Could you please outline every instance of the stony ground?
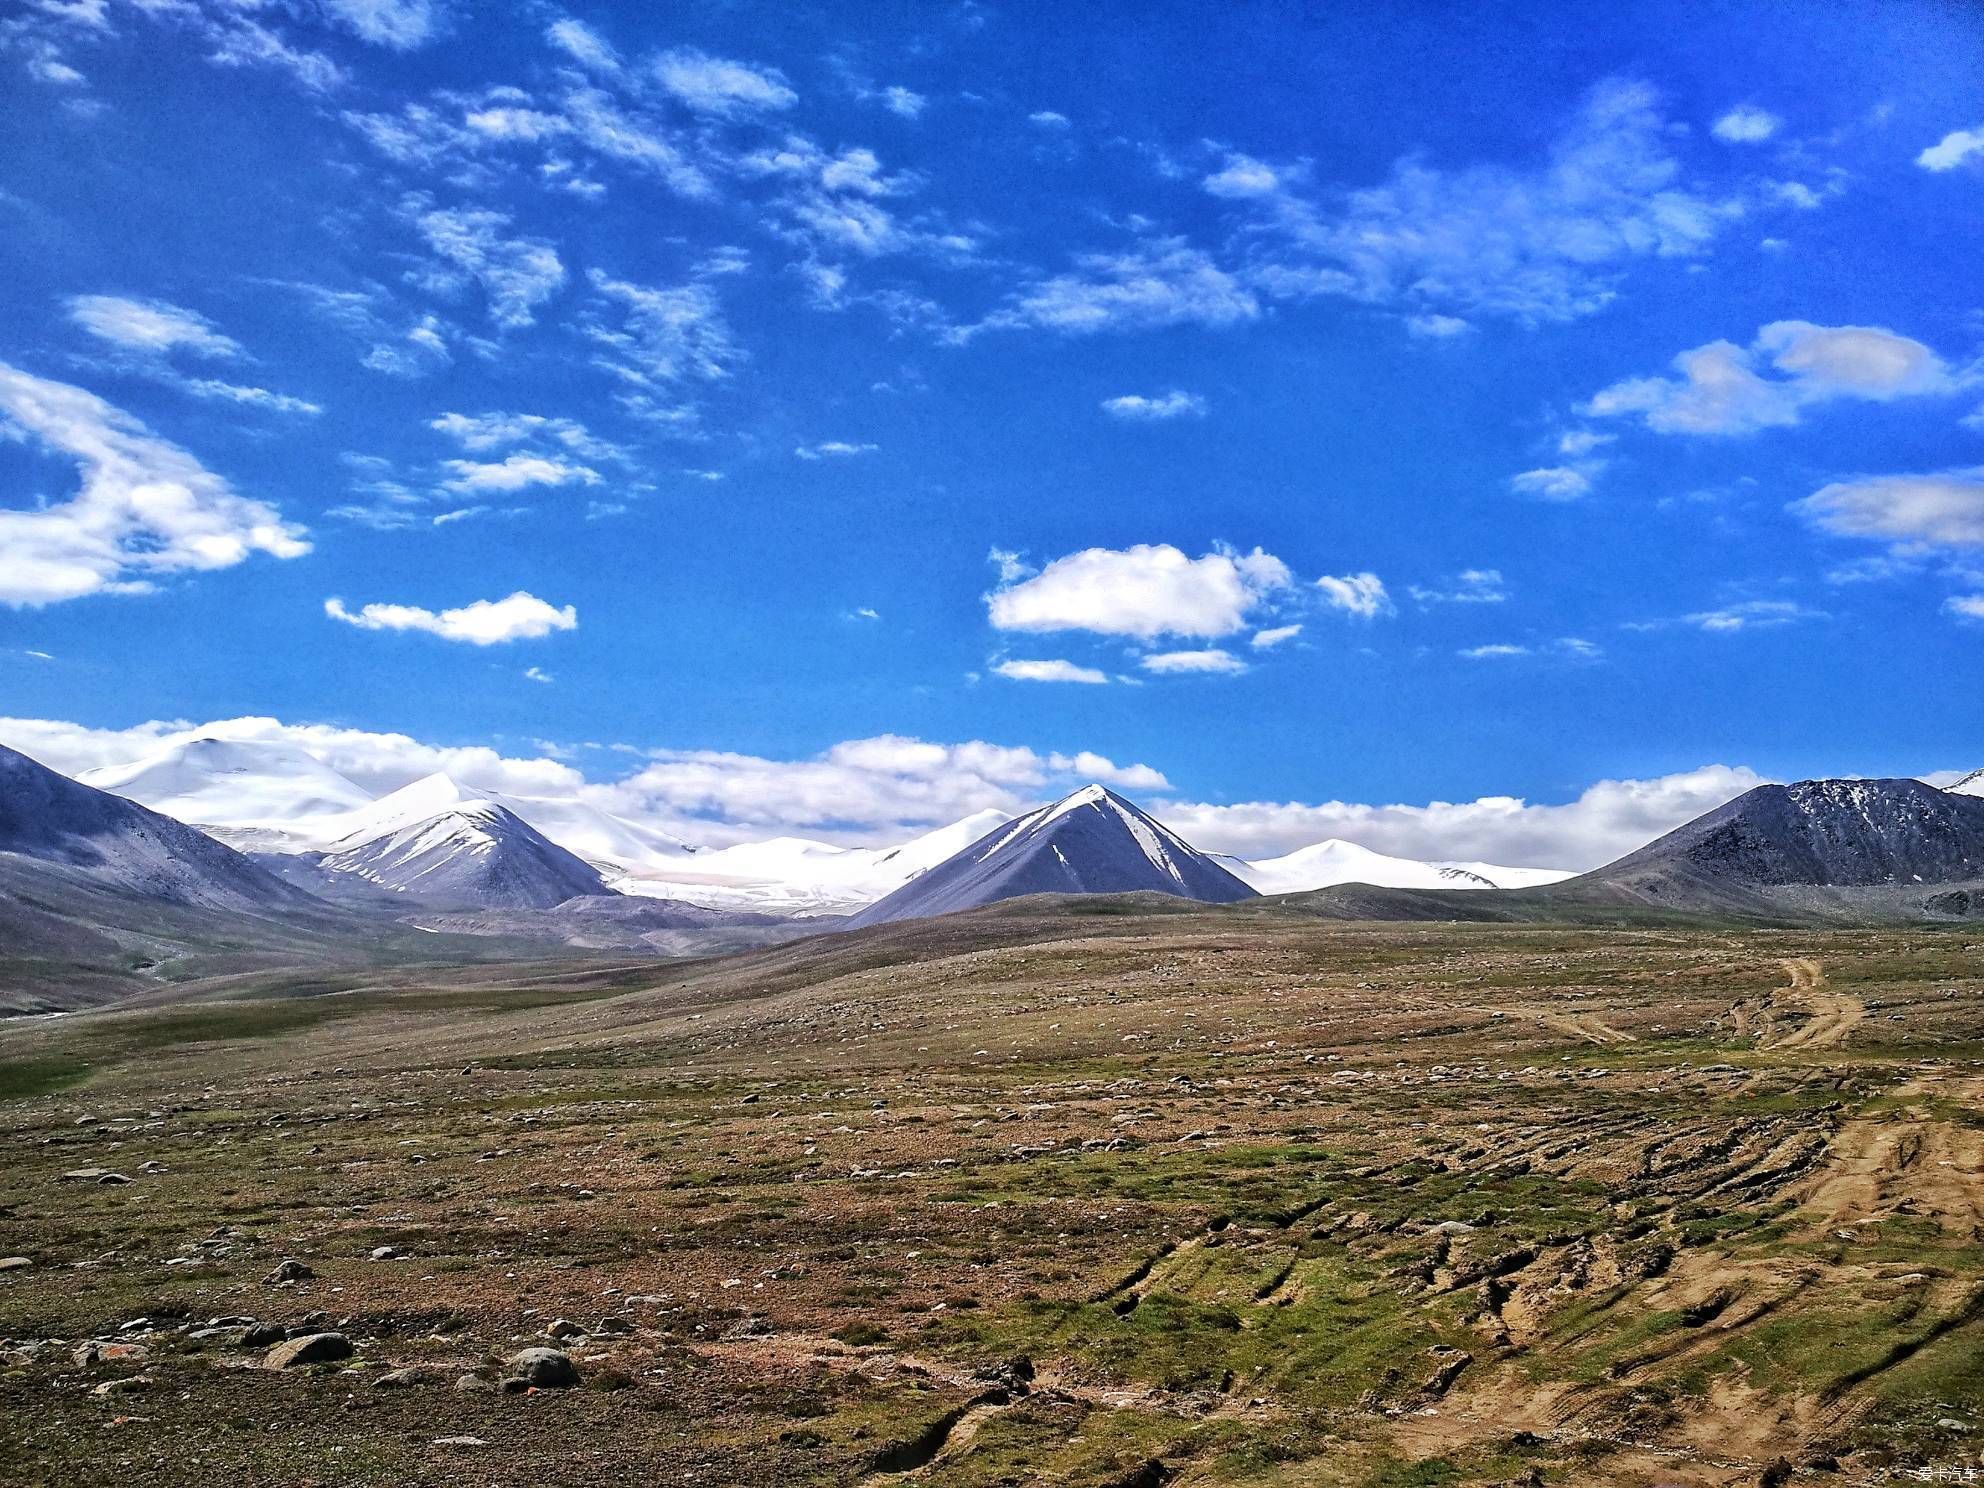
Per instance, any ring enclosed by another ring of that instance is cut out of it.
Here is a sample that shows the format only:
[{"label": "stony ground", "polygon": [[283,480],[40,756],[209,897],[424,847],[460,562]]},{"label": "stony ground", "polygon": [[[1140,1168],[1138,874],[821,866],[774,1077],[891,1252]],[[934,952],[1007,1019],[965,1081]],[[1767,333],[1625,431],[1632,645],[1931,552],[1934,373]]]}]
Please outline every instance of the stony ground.
[{"label": "stony ground", "polygon": [[1722,1484],[1965,1480],[1984,1460],[1984,947],[1960,936],[1350,926],[1195,915],[980,919],[845,938],[687,968],[632,964],[402,974],[365,987],[269,982],[215,989],[237,1000],[0,1028],[0,1480],[10,1484],[899,1484]]}]

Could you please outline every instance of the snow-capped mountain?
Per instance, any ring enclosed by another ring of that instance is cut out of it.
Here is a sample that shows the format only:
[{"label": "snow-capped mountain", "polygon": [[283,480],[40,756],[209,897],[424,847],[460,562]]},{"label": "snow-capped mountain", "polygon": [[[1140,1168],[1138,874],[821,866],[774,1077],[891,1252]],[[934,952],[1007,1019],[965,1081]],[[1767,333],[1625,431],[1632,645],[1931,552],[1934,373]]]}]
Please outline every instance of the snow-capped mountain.
[{"label": "snow-capped mountain", "polygon": [[124,797],[203,830],[241,851],[297,851],[340,836],[348,814],[371,804],[371,794],[300,747],[283,742],[200,738],[170,745],[132,763],[96,768],[77,777],[83,784]]},{"label": "snow-capped mountain", "polygon": [[1291,893],[1357,882],[1380,887],[1418,889],[1480,889],[1534,887],[1570,878],[1570,871],[1508,867],[1476,862],[1434,862],[1388,856],[1340,839],[1327,839],[1276,858],[1251,860],[1218,854],[1210,855],[1236,877],[1263,894]]},{"label": "snow-capped mountain", "polygon": [[700,852],[692,859],[608,875],[609,884],[624,893],[674,899],[710,906],[797,915],[850,913],[883,897],[951,856],[1008,820],[1006,813],[987,809],[893,847],[847,847],[802,838],[781,837]]},{"label": "snow-capped mountain", "polygon": [[377,800],[353,815],[354,827],[316,858],[316,867],[330,874],[349,874],[429,903],[482,908],[548,908],[576,897],[613,894],[595,867],[553,842],[503,804],[467,790],[443,774],[425,778]]},{"label": "snow-capped mountain", "polygon": [[72,780],[11,749],[0,747],[0,853],[62,866],[80,872],[94,882],[147,898],[214,909],[254,911],[312,906],[310,898],[229,847],[180,822],[114,794]]},{"label": "snow-capped mountain", "polygon": [[1952,793],[1971,796],[1984,797],[1984,768],[1970,772],[1943,788]]},{"label": "snow-capped mountain", "polygon": [[1154,891],[1207,902],[1227,903],[1253,897],[1254,891],[1213,859],[1201,853],[1132,804],[1099,785],[1086,786],[1059,801],[1000,826],[880,900],[849,921],[850,928],[939,915],[1028,894]]}]

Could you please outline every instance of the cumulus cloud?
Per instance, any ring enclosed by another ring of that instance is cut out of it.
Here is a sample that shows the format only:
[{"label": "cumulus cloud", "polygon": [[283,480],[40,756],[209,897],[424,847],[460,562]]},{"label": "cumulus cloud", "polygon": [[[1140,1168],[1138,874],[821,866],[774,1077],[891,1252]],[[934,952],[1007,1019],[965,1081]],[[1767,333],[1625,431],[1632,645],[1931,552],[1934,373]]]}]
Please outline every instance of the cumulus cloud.
[{"label": "cumulus cloud", "polygon": [[1016,681],[1101,685],[1109,682],[1107,674],[1097,669],[1081,666],[1063,659],[1015,660],[1000,661],[990,668],[998,675]]},{"label": "cumulus cloud", "polygon": [[1582,412],[1594,417],[1636,415],[1657,432],[1696,435],[1738,435],[1798,423],[1804,407],[1845,398],[1878,401],[1950,391],[1958,383],[1940,357],[1924,344],[1881,327],[1817,325],[1806,321],[1778,321],[1762,327],[1749,348],[1722,339],[1682,353],[1673,360],[1679,376],[1631,378],[1608,387],[1593,397]]},{"label": "cumulus cloud", "polygon": [[1834,483],[1791,505],[1791,510],[1822,530],[1839,535],[1880,540],[1904,546],[1984,547],[1984,467],[1929,474],[1876,476]]},{"label": "cumulus cloud", "polygon": [[482,462],[454,459],[443,462],[452,475],[444,484],[447,489],[459,492],[516,492],[536,485],[561,486],[572,484],[597,485],[603,479],[595,469],[561,459],[517,452],[498,462]]},{"label": "cumulus cloud", "polygon": [[921,115],[927,104],[925,96],[902,86],[888,86],[881,94],[883,105],[891,112],[902,118],[915,119]]},{"label": "cumulus cloud", "polygon": [[1166,421],[1183,417],[1202,417],[1206,411],[1206,403],[1199,396],[1175,390],[1156,396],[1133,394],[1122,395],[1104,400],[1100,407],[1109,415],[1120,420],[1134,422],[1149,422]]},{"label": "cumulus cloud", "polygon": [[1248,670],[1248,664],[1222,648],[1205,648],[1148,654],[1140,658],[1140,664],[1145,670],[1162,675],[1189,674],[1237,674]]},{"label": "cumulus cloud", "polygon": [[1384,805],[1253,802],[1228,806],[1185,802],[1156,803],[1157,815],[1199,848],[1257,858],[1278,855],[1329,837],[1347,840],[1386,854],[1419,859],[1487,861],[1506,865],[1587,870],[1605,863],[1767,781],[1747,767],[1712,764],[1690,771],[1646,780],[1603,780],[1564,804],[1539,804],[1508,796],[1486,796],[1470,802]]},{"label": "cumulus cloud", "polygon": [[1316,584],[1328,606],[1360,618],[1369,619],[1391,611],[1393,606],[1384,584],[1378,576],[1368,571],[1342,576],[1324,576],[1317,579]]},{"label": "cumulus cloud", "polygon": [[1257,548],[1248,554],[1221,547],[1194,560],[1169,544],[1139,545],[1123,550],[1093,548],[1059,558],[1029,578],[1002,562],[1002,573],[1010,575],[986,598],[992,625],[1001,630],[1036,632],[1081,630],[1148,641],[1163,635],[1218,638],[1243,629],[1254,611],[1293,583],[1283,561]]},{"label": "cumulus cloud", "polygon": [[541,638],[555,632],[576,630],[578,623],[574,606],[556,607],[522,590],[497,601],[480,600],[462,607],[438,612],[415,606],[371,602],[352,612],[339,597],[325,600],[324,611],[331,618],[364,630],[421,631],[447,640],[482,646]]},{"label": "cumulus cloud", "polygon": [[1948,613],[1965,620],[1984,620],[1984,594],[1972,594],[1947,598],[1944,607]]},{"label": "cumulus cloud", "polygon": [[233,567],[258,552],[286,559],[310,551],[303,528],[284,521],[274,506],[243,496],[184,449],[155,436],[142,422],[79,387],[41,378],[0,362],[0,437],[30,440],[75,463],[80,487],[68,500],[50,500],[31,510],[0,510],[0,602],[18,607],[38,606],[100,592],[143,592],[158,575]]},{"label": "cumulus cloud", "polygon": [[1936,144],[1921,151],[1916,158],[1916,164],[1923,169],[1939,173],[1954,169],[1968,160],[1984,155],[1984,124],[1971,128],[1951,131]]},{"label": "cumulus cloud", "polygon": [[657,750],[643,769],[612,787],[607,799],[627,814],[658,819],[692,840],[720,843],[776,833],[795,833],[851,842],[884,843],[991,808],[1015,815],[1089,780],[1136,792],[1168,789],[1164,775],[1145,764],[1120,765],[1094,752],[1059,753],[983,742],[941,743],[894,735],[841,742],[808,759],[782,760],[719,751]]},{"label": "cumulus cloud", "polygon": [[1743,105],[1731,109],[1716,119],[1711,127],[1712,134],[1718,139],[1730,144],[1755,144],[1767,141],[1779,131],[1783,122],[1778,116],[1755,106]]}]

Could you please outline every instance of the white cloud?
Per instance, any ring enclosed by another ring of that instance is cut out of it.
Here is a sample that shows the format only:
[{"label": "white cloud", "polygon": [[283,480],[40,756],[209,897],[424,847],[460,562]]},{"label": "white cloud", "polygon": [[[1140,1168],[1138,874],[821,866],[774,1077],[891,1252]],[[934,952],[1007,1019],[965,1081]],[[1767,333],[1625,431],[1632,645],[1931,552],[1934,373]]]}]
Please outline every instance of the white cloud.
[{"label": "white cloud", "polygon": [[522,675],[528,680],[547,685],[555,683],[554,675],[540,667],[533,665],[525,669]]},{"label": "white cloud", "polygon": [[1710,633],[1731,634],[1753,629],[1770,628],[1806,621],[1828,618],[1824,613],[1790,601],[1755,600],[1736,604],[1714,610],[1694,613],[1682,617],[1683,622]]},{"label": "white cloud", "polygon": [[224,478],[208,470],[191,454],[153,434],[142,422],[78,387],[37,377],[0,362],[0,437],[30,439],[75,462],[81,475],[78,492],[66,501],[50,500],[31,510],[0,509],[0,602],[19,607],[43,605],[95,593],[143,591],[155,575],[232,567],[258,552],[291,559],[311,550],[302,528],[284,521],[275,507],[237,494]]},{"label": "white cloud", "polygon": [[1495,643],[1476,646],[1461,650],[1457,654],[1466,659],[1475,660],[1492,660],[1522,657],[1530,654],[1529,647],[1507,643]]},{"label": "white cloud", "polygon": [[[718,381],[745,355],[733,338],[714,289],[700,280],[660,289],[616,279],[594,268],[587,278],[599,297],[599,305],[583,324],[584,333],[603,349],[598,364],[636,386],[650,388],[686,380]],[[608,311],[618,312],[618,324],[610,323],[605,316]]]},{"label": "white cloud", "polygon": [[325,8],[334,18],[363,40],[395,50],[411,50],[424,44],[435,34],[439,18],[434,0],[323,0]]},{"label": "white cloud", "polygon": [[1220,647],[1147,654],[1140,659],[1140,664],[1145,670],[1159,674],[1237,674],[1248,670],[1247,663]]},{"label": "white cloud", "polygon": [[1038,127],[1054,130],[1065,130],[1072,127],[1070,119],[1064,114],[1051,110],[1040,110],[1028,114],[1028,121]]},{"label": "white cloud", "polygon": [[555,631],[574,631],[578,624],[574,606],[556,607],[522,590],[498,601],[477,601],[462,607],[437,612],[414,606],[370,602],[354,613],[336,596],[326,601],[323,609],[329,617],[365,630],[418,631],[433,634],[447,640],[483,646],[544,637]]},{"label": "white cloud", "polygon": [[1370,571],[1341,576],[1323,576],[1315,580],[1326,604],[1360,618],[1369,619],[1392,610],[1393,606],[1382,580]]},{"label": "white cloud", "polygon": [[1298,636],[1304,628],[1302,624],[1296,623],[1261,630],[1252,637],[1250,644],[1255,650],[1264,650],[1276,647]]},{"label": "white cloud", "polygon": [[1586,870],[1609,862],[1766,781],[1749,768],[1716,764],[1651,780],[1602,780],[1565,804],[1543,805],[1508,796],[1488,796],[1469,802],[1414,805],[1313,804],[1258,802],[1231,805],[1156,803],[1158,816],[1198,848],[1259,858],[1278,855],[1320,840],[1338,837],[1386,854],[1419,859],[1484,861],[1511,865]]},{"label": "white cloud", "polygon": [[1449,603],[1477,604],[1482,603],[1502,603],[1508,596],[1502,573],[1496,569],[1468,569],[1458,574],[1449,586],[1442,588],[1413,586],[1408,590],[1412,598],[1422,604]]},{"label": "white cloud", "polygon": [[[1950,391],[1957,384],[1941,359],[1924,344],[1881,327],[1823,326],[1803,321],[1780,321],[1763,326],[1749,348],[1718,340],[1682,353],[1673,362],[1680,376],[1627,379],[1599,392],[1582,411],[1593,417],[1636,415],[1657,432],[1697,435],[1739,435],[1770,427],[1797,424],[1804,407],[1843,398],[1878,401]],[[1767,377],[1757,370],[1759,362],[1783,376]]]},{"label": "white cloud", "polygon": [[1268,196],[1279,190],[1282,184],[1279,174],[1268,164],[1242,153],[1230,153],[1220,171],[1205,176],[1200,185],[1210,195],[1231,200],[1243,200]]},{"label": "white cloud", "polygon": [[998,675],[1016,681],[1103,685],[1109,680],[1104,672],[1062,659],[1006,660],[994,664],[991,669]]},{"label": "white cloud", "polygon": [[595,436],[583,424],[568,418],[519,413],[487,412],[475,416],[449,411],[429,421],[430,428],[455,440],[466,452],[483,453],[536,441],[556,445],[584,459],[627,461],[626,449]]},{"label": "white cloud", "polygon": [[1754,144],[1766,141],[1776,134],[1783,123],[1779,117],[1755,106],[1744,105],[1733,108],[1716,119],[1711,128],[1713,135],[1726,143],[1739,144]]},{"label": "white cloud", "polygon": [[1086,255],[1076,259],[1079,272],[1049,277],[1022,288],[1005,308],[993,313],[979,326],[956,333],[965,338],[981,329],[1036,327],[1076,336],[1107,330],[1142,330],[1189,323],[1218,328],[1258,318],[1262,310],[1255,294],[1204,252],[1175,237],[1148,242],[1123,253]]},{"label": "white cloud", "polygon": [[157,299],[143,300],[119,296],[98,294],[71,297],[66,303],[71,321],[91,334],[126,350],[156,354],[185,350],[207,357],[232,358],[242,355],[242,348],[199,313]]},{"label": "white cloud", "polygon": [[1953,596],[1946,600],[1944,608],[1951,614],[1964,619],[1984,620],[1984,594],[1973,594],[1961,596]]},{"label": "white cloud", "polygon": [[428,277],[438,287],[445,287],[464,274],[482,287],[492,321],[501,329],[520,329],[534,324],[535,309],[561,288],[567,275],[554,247],[542,239],[509,236],[510,217],[490,210],[436,208],[418,196],[407,203],[406,213],[432,250],[459,275],[445,271]]},{"label": "white cloud", "polygon": [[901,86],[891,86],[882,91],[883,105],[891,112],[902,118],[915,119],[921,115],[927,104],[927,99],[923,95]]},{"label": "white cloud", "polygon": [[1206,403],[1199,396],[1175,390],[1156,396],[1128,394],[1104,400],[1101,406],[1106,413],[1120,420],[1136,422],[1165,421],[1187,416],[1202,417],[1206,411]]},{"label": "white cloud", "polygon": [[1597,86],[1538,163],[1445,169],[1413,156],[1399,162],[1384,183],[1361,190],[1311,189],[1300,166],[1209,177],[1207,187],[1232,196],[1232,184],[1242,185],[1257,214],[1256,232],[1281,250],[1256,262],[1247,284],[1273,297],[1342,296],[1422,314],[1506,318],[1528,323],[1568,320],[1596,312],[1615,299],[1624,270],[1635,260],[1700,256],[1738,209],[1687,184],[1671,148],[1672,130],[1652,87],[1616,78]]},{"label": "white cloud", "polygon": [[715,57],[692,48],[677,48],[661,54],[652,63],[653,74],[661,87],[696,113],[723,118],[789,109],[798,99],[780,71]]},{"label": "white cloud", "polygon": [[1984,124],[1973,128],[1951,131],[1936,145],[1926,148],[1916,157],[1916,164],[1923,169],[1939,173],[1951,170],[1970,159],[1984,154]]},{"label": "white cloud", "polygon": [[1558,454],[1574,458],[1586,456],[1595,450],[1615,441],[1617,436],[1587,429],[1578,429],[1565,432],[1559,438],[1557,444]]},{"label": "white cloud", "polygon": [[1164,635],[1217,638],[1245,628],[1253,611],[1293,582],[1285,563],[1257,548],[1247,555],[1222,547],[1193,560],[1168,543],[1118,550],[1092,548],[1056,559],[1031,578],[1008,578],[986,598],[992,625],[1002,630],[1036,632],[1076,630],[1148,640]]},{"label": "white cloud", "polygon": [[844,459],[874,452],[880,447],[876,444],[832,440],[809,445],[796,447],[793,452],[798,458],[809,461],[819,461],[825,459]]},{"label": "white cloud", "polygon": [[808,759],[780,760],[716,751],[654,750],[651,764],[601,797],[613,809],[657,821],[690,840],[718,843],[782,833],[869,843],[899,843],[905,836],[990,808],[1017,815],[1041,801],[1090,780],[1137,792],[1168,789],[1163,774],[1142,763],[1122,766],[1095,752],[1051,753],[984,742],[938,743],[892,735],[842,742]]},{"label": "white cloud", "polygon": [[1554,501],[1570,501],[1580,499],[1592,490],[1592,478],[1588,467],[1559,466],[1533,469],[1510,478],[1510,487],[1518,494]]},{"label": "white cloud", "polygon": [[1898,544],[1955,547],[1984,547],[1984,467],[1980,468],[1928,474],[1866,477],[1827,485],[1811,496],[1792,504],[1791,510],[1822,529],[1838,535],[1874,539]]},{"label": "white cloud", "polygon": [[445,483],[446,488],[458,492],[502,491],[514,492],[538,485],[557,487],[575,483],[597,485],[603,479],[595,469],[560,459],[531,454],[515,453],[498,462],[482,462],[454,459],[443,462],[452,475]]},{"label": "white cloud", "polygon": [[607,75],[617,74],[621,68],[620,60],[611,45],[584,23],[569,17],[552,23],[547,29],[546,35],[549,42],[588,70]]},{"label": "white cloud", "polygon": [[1454,316],[1434,313],[1424,313],[1407,317],[1407,329],[1413,335],[1424,339],[1445,340],[1463,335],[1474,329],[1468,321]]}]

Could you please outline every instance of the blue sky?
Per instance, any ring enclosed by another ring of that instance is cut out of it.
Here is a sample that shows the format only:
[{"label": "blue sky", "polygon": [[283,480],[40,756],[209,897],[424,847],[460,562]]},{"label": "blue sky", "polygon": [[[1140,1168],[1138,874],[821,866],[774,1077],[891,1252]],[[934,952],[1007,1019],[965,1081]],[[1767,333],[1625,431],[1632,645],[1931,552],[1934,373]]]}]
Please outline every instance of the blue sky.
[{"label": "blue sky", "polygon": [[0,711],[90,738],[159,721],[259,717],[557,764],[673,820],[873,838],[1103,773],[1239,847],[1286,846],[1321,823],[1304,802],[1576,801],[1598,781],[1691,780],[1690,806],[1747,774],[1910,773],[1980,764],[1978,654],[1984,639],[1984,99],[1984,17],[1962,6],[1642,5],[1597,24],[1589,7],[1287,6],[1177,6],[459,6],[415,0],[31,0],[0,23],[0,421]]}]

